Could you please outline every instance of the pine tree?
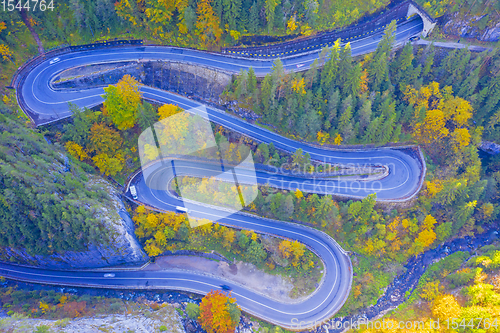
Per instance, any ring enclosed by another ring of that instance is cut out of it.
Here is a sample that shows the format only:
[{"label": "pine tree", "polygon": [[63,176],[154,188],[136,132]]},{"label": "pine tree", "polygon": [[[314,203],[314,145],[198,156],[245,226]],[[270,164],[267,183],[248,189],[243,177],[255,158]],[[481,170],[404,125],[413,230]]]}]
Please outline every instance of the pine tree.
[{"label": "pine tree", "polygon": [[400,124],[398,124],[394,130],[392,136],[390,140],[390,142],[394,142],[395,143],[399,142],[402,128],[402,125]]},{"label": "pine tree", "polygon": [[377,117],[373,120],[370,123],[367,129],[363,138],[363,142],[367,143],[371,143],[375,142],[377,133],[380,125],[383,120],[383,119],[382,115],[381,117]]},{"label": "pine tree", "polygon": [[248,73],[248,90],[249,94],[253,95],[256,89],[257,85],[257,79],[253,67],[250,67]]},{"label": "pine tree", "polygon": [[397,25],[397,24],[395,20],[394,20],[385,28],[384,33],[384,35],[378,45],[375,54],[374,58],[378,58],[383,54],[385,54],[385,58],[389,56],[392,49],[392,47],[395,41],[395,33]]},{"label": "pine tree", "polygon": [[[343,95],[347,96],[346,92],[349,90],[350,86],[345,87],[346,82],[347,82],[350,75],[353,67],[352,63],[351,48],[350,43],[347,43],[341,50],[339,55],[338,74],[335,78],[335,86],[343,87],[342,92],[343,90]],[[360,70],[359,75],[360,77],[361,72]]]},{"label": "pine tree", "polygon": [[467,99],[469,99],[475,92],[477,88],[479,81],[479,76],[481,68],[481,66],[477,66],[475,69],[471,69],[465,79],[461,86],[461,87],[457,95],[462,98]]},{"label": "pine tree", "polygon": [[316,133],[320,131],[321,127],[321,122],[320,118],[318,114],[315,110],[311,108],[307,113],[306,119],[307,129],[308,134],[307,132],[308,137],[316,137]]},{"label": "pine tree", "polygon": [[352,66],[350,72],[348,73],[346,82],[344,83],[343,92],[344,95],[348,95],[350,94],[354,96],[357,96],[359,91],[360,91],[361,86],[362,68],[360,64],[355,64],[357,65]]},{"label": "pine tree", "polygon": [[388,61],[386,53],[382,53],[374,59],[370,65],[369,76],[371,84],[371,89],[374,91],[379,91],[383,88],[382,84],[388,80],[388,67],[387,65]]},{"label": "pine tree", "polygon": [[423,56],[424,60],[423,70],[422,75],[429,81],[433,79],[432,71],[434,63],[435,53],[435,48],[433,43],[431,43],[431,45],[427,47],[425,52]]},{"label": "pine tree", "polygon": [[331,47],[330,57],[324,66],[321,75],[321,86],[324,92],[330,92],[335,86],[335,79],[337,78],[339,71],[340,42],[340,40],[336,40],[334,44],[332,48]]},{"label": "pine tree", "polygon": [[266,114],[270,108],[271,104],[274,104],[274,94],[272,90],[273,86],[271,73],[268,73],[265,77],[261,85],[261,101],[263,106],[264,114]]},{"label": "pine tree", "polygon": [[137,123],[142,131],[143,131],[152,126],[158,121],[158,116],[153,107],[150,103],[149,103],[144,102],[139,108],[137,118]]},{"label": "pine tree", "polygon": [[281,0],[265,0],[265,10],[268,28],[268,32],[271,33],[272,30],[274,25],[276,7],[281,3]]},{"label": "pine tree", "polygon": [[372,103],[368,98],[363,104],[361,108],[358,112],[359,117],[360,129],[360,133],[361,137],[363,135],[365,130],[368,126],[370,124],[372,111]]},{"label": "pine tree", "polygon": [[255,1],[251,7],[249,16],[248,29],[250,33],[257,33],[259,29],[260,22],[259,21],[259,15],[258,6],[256,2]]},{"label": "pine tree", "polygon": [[239,30],[238,28],[240,21],[240,15],[242,3],[241,0],[231,0],[231,5],[229,15],[230,15],[228,20],[229,26],[231,30]]},{"label": "pine tree", "polygon": [[327,108],[328,112],[327,119],[332,125],[333,126],[336,122],[337,114],[337,110],[339,105],[340,99],[340,93],[338,89],[331,93],[330,97],[328,101]]},{"label": "pine tree", "polygon": [[248,72],[242,69],[241,69],[236,81],[236,95],[239,99],[242,95],[246,96],[248,92]]},{"label": "pine tree", "polygon": [[400,91],[405,91],[405,86],[411,83],[411,79],[413,76],[414,68],[412,62],[414,58],[413,51],[413,46],[408,42],[404,47],[397,60],[393,62],[393,70],[395,74],[394,77],[394,82],[397,82]]},{"label": "pine tree", "polygon": [[342,107],[341,109],[342,113],[340,117],[339,122],[338,129],[345,141],[348,141],[350,137],[352,137],[353,126],[351,122],[352,118],[352,97],[350,94],[342,103]]}]

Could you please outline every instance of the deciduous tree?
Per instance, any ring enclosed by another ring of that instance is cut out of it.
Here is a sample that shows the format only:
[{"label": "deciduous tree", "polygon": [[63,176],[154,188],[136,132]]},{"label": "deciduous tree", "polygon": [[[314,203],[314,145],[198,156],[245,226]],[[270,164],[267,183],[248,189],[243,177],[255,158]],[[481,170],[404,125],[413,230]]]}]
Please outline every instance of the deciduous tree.
[{"label": "deciduous tree", "polygon": [[219,290],[215,290],[208,293],[203,299],[199,307],[200,313],[199,319],[202,327],[208,333],[232,333],[239,321],[239,316],[237,323],[231,316],[229,304],[235,304],[236,300],[230,296],[226,295]]},{"label": "deciduous tree", "polygon": [[129,75],[125,75],[115,86],[111,85],[104,89],[105,93],[104,98],[105,99],[103,108],[104,114],[110,118],[116,127],[120,130],[125,130],[134,126],[136,122],[137,113],[141,99],[141,94],[139,91],[139,83],[134,78]]}]

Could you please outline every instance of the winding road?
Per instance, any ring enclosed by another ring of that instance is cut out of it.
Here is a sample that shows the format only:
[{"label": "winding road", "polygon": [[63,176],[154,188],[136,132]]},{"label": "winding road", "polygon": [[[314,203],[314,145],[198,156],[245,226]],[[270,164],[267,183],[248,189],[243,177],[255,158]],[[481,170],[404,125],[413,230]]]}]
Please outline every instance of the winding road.
[{"label": "winding road", "polygon": [[[350,291],[352,279],[352,267],[348,255],[331,237],[315,229],[285,222],[261,218],[240,212],[228,216],[221,208],[199,205],[190,211],[191,216],[215,220],[219,223],[301,241],[321,258],[324,264],[324,276],[322,282],[315,292],[305,300],[294,304],[283,304],[236,284],[213,277],[190,272],[171,271],[167,272],[137,271],[62,271],[0,263],[0,275],[19,280],[47,284],[89,286],[108,288],[154,288],[182,290],[205,294],[223,284],[231,286],[238,303],[243,310],[265,320],[289,329],[296,328],[294,322],[317,323],[332,317],[343,305]],[[312,159],[334,164],[373,165],[387,167],[388,174],[380,180],[309,180],[257,171],[258,183],[272,183],[275,187],[300,188],[307,192],[326,193],[353,198],[361,198],[371,193],[377,193],[378,200],[395,202],[409,200],[419,191],[425,172],[425,164],[417,148],[398,149],[336,150],[318,147],[289,139],[235,117],[215,108],[206,107],[209,120],[263,142],[273,142],[277,148],[292,152],[300,148],[309,153]],[[135,60],[155,60],[183,62],[233,73],[253,67],[258,76],[263,76],[271,70],[274,59],[258,60],[172,47],[142,46],[109,48],[61,54],[55,63],[48,59],[31,68],[17,88],[23,98],[25,111],[29,114],[37,125],[53,122],[69,116],[68,102],[84,107],[90,107],[103,103],[103,88],[96,88],[75,91],[53,89],[51,83],[59,73],[70,68],[108,62],[119,62]],[[150,182],[164,182],[174,177],[170,169],[166,168],[145,181],[141,172],[135,175],[130,182],[137,187],[138,201],[162,210],[175,210],[175,206],[182,206],[182,201],[166,191],[152,189]],[[187,110],[199,107],[200,103],[169,92],[143,86],[141,90],[144,97],[162,103],[174,103]],[[306,70],[318,56],[320,49],[283,59],[284,69],[288,71]],[[401,43],[422,31],[422,20],[418,18],[399,24],[396,33],[396,42]],[[380,33],[351,42],[352,54],[359,55],[373,51],[382,37]],[[186,174],[196,174],[195,165],[204,172],[211,168],[189,161],[176,163]],[[104,277],[105,273],[113,273],[114,277]]]}]

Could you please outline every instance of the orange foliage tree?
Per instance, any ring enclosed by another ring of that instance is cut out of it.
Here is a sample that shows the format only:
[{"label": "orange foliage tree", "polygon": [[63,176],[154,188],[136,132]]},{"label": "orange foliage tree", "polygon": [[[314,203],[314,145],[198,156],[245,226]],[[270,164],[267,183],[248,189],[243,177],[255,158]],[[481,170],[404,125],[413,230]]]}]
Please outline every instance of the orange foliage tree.
[{"label": "orange foliage tree", "polygon": [[203,329],[209,333],[231,333],[235,331],[235,328],[238,323],[231,315],[230,308],[235,305],[236,300],[229,295],[227,295],[218,290],[213,290],[204,297],[200,305],[200,323]]}]

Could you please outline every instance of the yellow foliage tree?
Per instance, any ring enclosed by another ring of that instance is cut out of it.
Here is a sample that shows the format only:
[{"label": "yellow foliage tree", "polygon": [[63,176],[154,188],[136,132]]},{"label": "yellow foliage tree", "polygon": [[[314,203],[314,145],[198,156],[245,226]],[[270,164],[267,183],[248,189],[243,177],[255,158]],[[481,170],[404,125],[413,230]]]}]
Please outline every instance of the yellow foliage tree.
[{"label": "yellow foliage tree", "polygon": [[414,134],[418,141],[427,144],[434,143],[444,138],[448,135],[449,131],[445,126],[446,122],[444,114],[441,110],[436,109],[427,111],[425,119],[422,123],[418,123],[415,127]]},{"label": "yellow foliage tree", "polygon": [[434,302],[431,310],[433,315],[441,320],[445,321],[446,319],[453,318],[460,318],[461,312],[461,307],[457,302],[454,296],[447,294],[448,295],[443,295],[436,298]]},{"label": "yellow foliage tree", "polygon": [[338,135],[334,138],[334,144],[336,145],[340,145],[342,143],[343,139],[341,135],[340,134],[336,134]]},{"label": "yellow foliage tree", "polygon": [[235,237],[236,235],[234,230],[229,228],[225,227],[223,233],[223,246],[226,250],[230,250],[235,239]]},{"label": "yellow foliage tree", "polygon": [[156,256],[162,253],[161,249],[157,246],[155,240],[153,239],[149,239],[146,243],[144,249],[149,256]]},{"label": "yellow foliage tree", "polygon": [[103,89],[106,93],[104,97],[105,98],[103,110],[104,115],[109,116],[115,125],[120,130],[125,130],[134,126],[136,120],[138,108],[141,101],[141,94],[139,90],[139,83],[134,78],[129,75],[125,75],[115,86],[111,85]]},{"label": "yellow foliage tree", "polygon": [[40,301],[39,306],[39,308],[43,311],[41,312],[45,314],[49,309],[49,304],[45,303],[42,301]]},{"label": "yellow foliage tree", "polygon": [[469,145],[471,141],[471,136],[467,128],[456,128],[452,134],[452,138],[457,147],[456,148],[464,147]]},{"label": "yellow foliage tree", "polygon": [[294,15],[292,15],[288,21],[287,23],[287,27],[288,31],[292,32],[292,33],[296,30],[298,26]]},{"label": "yellow foliage tree", "polygon": [[196,24],[196,31],[201,40],[202,45],[201,46],[205,48],[211,48],[219,43],[222,34],[222,30],[220,27],[220,22],[218,17],[215,13],[211,5],[211,0],[199,0],[197,7],[197,14],[198,16]]},{"label": "yellow foliage tree", "polygon": [[175,114],[182,112],[182,109],[176,105],[172,104],[165,104],[161,106],[158,109],[159,120],[162,120],[167,118]]},{"label": "yellow foliage tree", "polygon": [[132,23],[134,26],[138,24],[135,15],[133,15],[133,9],[129,1],[130,0],[120,0],[115,3],[115,10],[118,16],[119,16]]},{"label": "yellow foliage tree", "polygon": [[79,159],[81,162],[89,157],[85,150],[81,146],[74,142],[70,141],[68,141],[65,145],[66,150],[74,157]]},{"label": "yellow foliage tree", "polygon": [[10,60],[12,56],[12,52],[8,46],[4,44],[0,44],[0,53],[5,61]]},{"label": "yellow foliage tree", "polygon": [[328,133],[326,133],[322,131],[318,131],[320,132],[317,132],[317,141],[322,145],[327,142],[328,138],[329,140],[330,134]]},{"label": "yellow foliage tree", "polygon": [[68,297],[66,295],[62,295],[59,300],[60,305],[64,305],[68,300]]},{"label": "yellow foliage tree", "polygon": [[360,84],[359,88],[360,94],[363,94],[367,92],[368,90],[368,73],[367,69],[363,69],[360,79]]},{"label": "yellow foliage tree", "polygon": [[435,180],[433,181],[426,181],[426,183],[427,191],[431,198],[435,196],[437,194],[443,189],[443,185],[442,185],[440,180]]},{"label": "yellow foliage tree", "polygon": [[309,36],[310,35],[314,32],[312,28],[306,23],[307,24],[302,25],[300,31],[301,29],[301,34],[305,36]]},{"label": "yellow foliage tree", "polygon": [[292,246],[290,241],[288,240],[282,240],[279,245],[278,248],[280,252],[284,258],[288,258],[291,255],[292,251]]},{"label": "yellow foliage tree", "polygon": [[420,295],[423,298],[429,301],[432,301],[438,297],[440,293],[439,289],[440,283],[439,281],[433,281],[425,284]]},{"label": "yellow foliage tree", "polygon": [[159,220],[155,213],[151,213],[147,215],[145,227],[148,229],[155,229],[158,225]]},{"label": "yellow foliage tree", "polygon": [[298,78],[294,78],[292,81],[292,90],[301,95],[306,95],[305,84],[304,78],[302,78],[299,80]]},{"label": "yellow foliage tree", "polygon": [[108,176],[114,176],[123,169],[124,159],[119,153],[116,157],[111,157],[104,153],[95,156],[91,159],[98,168],[99,168],[100,172]]},{"label": "yellow foliage tree", "polygon": [[473,109],[468,101],[459,97],[452,97],[448,99],[441,99],[439,103],[439,107],[443,112],[447,120],[448,119],[452,119],[456,126],[459,127],[466,125],[467,121],[472,117]]}]

